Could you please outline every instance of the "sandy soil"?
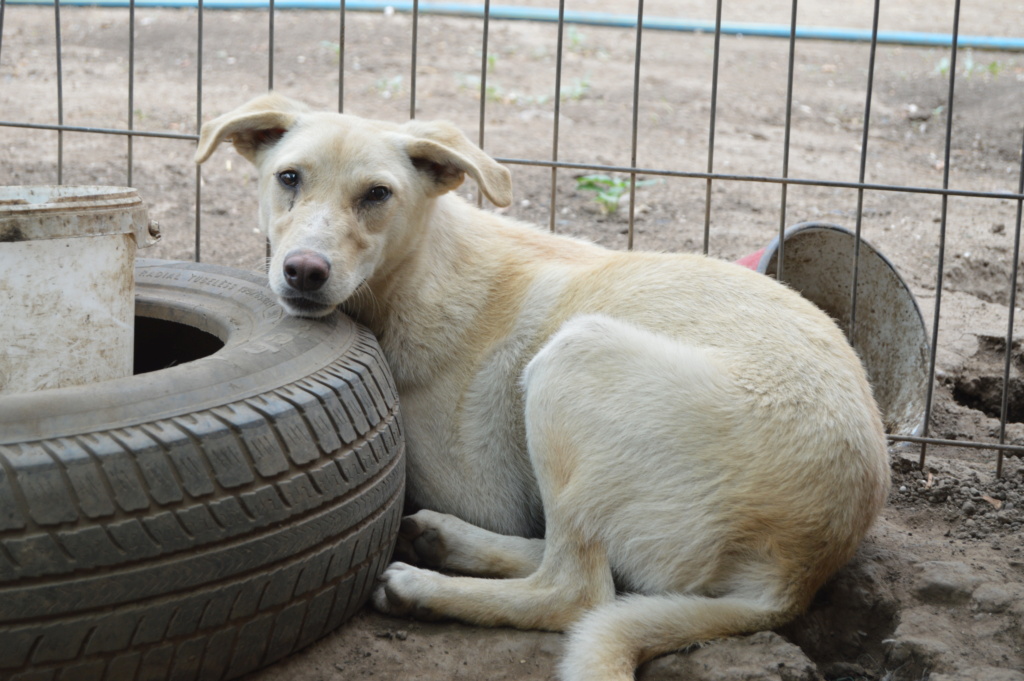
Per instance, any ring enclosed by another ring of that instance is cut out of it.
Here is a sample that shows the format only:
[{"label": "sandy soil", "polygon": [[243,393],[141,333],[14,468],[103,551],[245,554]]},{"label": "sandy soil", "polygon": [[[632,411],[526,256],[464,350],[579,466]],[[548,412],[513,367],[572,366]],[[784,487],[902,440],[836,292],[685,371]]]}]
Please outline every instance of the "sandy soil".
[{"label": "sandy soil", "polygon": [[[1009,456],[997,481],[994,452],[963,447],[930,447],[924,471],[918,469],[919,447],[893,447],[894,484],[889,505],[856,560],[823,590],[809,614],[778,632],[718,643],[653,662],[640,674],[642,679],[986,679],[1024,681],[1024,464]],[[1018,201],[869,190],[863,197],[863,234],[893,262],[918,298],[929,330],[935,303],[939,246],[945,245],[932,434],[966,442],[996,441]],[[138,9],[135,99],[129,111],[126,10],[62,9],[64,121],[71,125],[147,130],[196,132],[196,12]],[[441,679],[550,679],[563,641],[559,634],[494,630],[392,619],[366,611],[324,641],[249,679],[253,680],[392,678]],[[252,269],[262,266],[265,243],[255,231],[255,172],[240,158],[222,150],[202,172],[199,210],[191,141],[136,138],[131,179],[163,227],[164,241],[147,256],[192,259],[199,217],[202,260]],[[865,178],[873,184],[939,188],[944,180],[949,54],[940,48],[878,47]],[[860,43],[801,42],[796,51],[789,177],[854,182],[858,180],[869,47]],[[1019,181],[1024,95],[1024,54],[974,51],[959,54],[948,182],[956,190],[1015,193]],[[713,37],[707,35],[645,32],[636,156],[639,167],[701,172],[707,170]],[[634,32],[579,26],[566,28],[558,156],[561,160],[616,165],[630,164]],[[729,35],[723,38],[713,168],[722,173],[776,177],[782,174],[788,42]],[[556,26],[492,21],[488,57],[485,149],[500,159],[551,159]],[[732,260],[765,246],[783,224],[820,220],[855,226],[859,192],[846,188],[790,185],[783,213],[779,184],[720,180],[712,183],[709,253]],[[346,23],[344,109],[394,121],[409,117],[411,19],[404,15],[349,13]],[[479,21],[424,15],[419,26],[416,117],[452,119],[474,137],[478,131],[481,49]],[[0,120],[53,123],[57,117],[52,9],[6,6],[0,50]],[[208,12],[203,16],[203,118],[231,108],[267,88],[268,21],[265,12]],[[338,106],[339,38],[336,13],[278,12],[276,19],[274,87],[325,109]],[[633,237],[636,248],[695,251],[704,248],[705,180],[673,177],[638,189]],[[555,173],[555,229],[620,249],[628,245],[628,205],[608,214],[576,182],[577,171]],[[58,153],[56,132],[0,127],[0,184],[54,183]],[[124,137],[64,134],[64,184],[127,184]],[[517,198],[509,214],[547,226],[551,209],[552,171],[514,165]],[[880,29],[948,32],[953,7],[918,0],[883,8]],[[1009,36],[1021,9],[1012,0],[964,2],[961,33]],[[801,24],[870,28],[870,3],[801,2]],[[724,20],[788,24],[790,11],[780,3],[747,0],[727,6]],[[647,0],[647,15],[714,19],[712,2]],[[1010,419],[1024,420],[1020,332],[1014,331]],[[625,2],[569,2],[570,8],[632,11]],[[1024,425],[1010,423],[1006,440],[1024,444]]]}]

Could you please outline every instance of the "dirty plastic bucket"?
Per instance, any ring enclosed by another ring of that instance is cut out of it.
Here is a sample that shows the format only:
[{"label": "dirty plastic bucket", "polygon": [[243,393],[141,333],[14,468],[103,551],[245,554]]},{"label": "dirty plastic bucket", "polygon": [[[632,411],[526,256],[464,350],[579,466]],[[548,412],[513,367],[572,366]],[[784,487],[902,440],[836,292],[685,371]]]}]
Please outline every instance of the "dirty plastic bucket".
[{"label": "dirty plastic bucket", "polygon": [[[929,377],[929,338],[919,307],[911,292],[890,261],[862,238],[859,257],[856,320],[852,344],[859,354],[871,384],[888,433],[902,435],[919,435],[923,425]],[[850,315],[856,235],[848,229],[831,223],[800,223],[785,231],[783,281],[830,315],[849,336]],[[767,247],[736,262],[774,278],[777,272],[779,240],[777,236]]]},{"label": "dirty plastic bucket", "polygon": [[137,246],[152,245],[159,236],[156,225],[150,226],[146,208],[134,189],[120,187],[0,186],[0,389],[0,393],[24,392],[77,385],[132,375],[134,332],[134,259]]}]

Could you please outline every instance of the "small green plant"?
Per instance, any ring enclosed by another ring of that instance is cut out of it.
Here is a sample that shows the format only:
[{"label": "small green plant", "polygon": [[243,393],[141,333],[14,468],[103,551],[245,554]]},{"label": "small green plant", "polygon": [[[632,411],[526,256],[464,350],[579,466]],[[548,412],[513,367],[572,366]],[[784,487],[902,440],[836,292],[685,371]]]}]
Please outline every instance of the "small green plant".
[{"label": "small green plant", "polygon": [[[525,106],[541,106],[551,100],[550,95],[533,95],[505,89],[496,78],[488,78],[484,96],[487,102]],[[481,76],[474,74],[456,74],[456,80],[459,90],[479,97],[481,82]]]},{"label": "small green plant", "polygon": [[[609,215],[616,213],[622,196],[630,192],[630,180],[601,174],[580,176],[576,178],[577,190],[596,192],[595,199],[604,214]],[[640,187],[658,184],[660,180],[636,180],[635,186]]]},{"label": "small green plant", "polygon": [[507,95],[500,84],[493,81],[488,81],[486,88],[485,97],[488,102],[504,102],[511,98],[515,99],[515,94]]},{"label": "small green plant", "polygon": [[586,40],[585,36],[574,25],[569,25],[567,32],[569,51],[582,52],[585,46]]},{"label": "small green plant", "polygon": [[579,101],[590,91],[590,86],[589,78],[580,79],[576,78],[567,86],[562,86],[560,90],[560,97],[561,101]]},{"label": "small green plant", "polygon": [[[969,78],[974,74],[979,74],[986,75],[997,78],[1004,69],[1004,65],[997,61],[993,61],[986,63],[975,62],[972,50],[966,49],[962,61],[962,70],[965,78]],[[950,62],[948,57],[943,57],[938,63],[935,68],[935,72],[943,76],[949,76]]]},{"label": "small green plant", "polygon": [[403,77],[400,75],[390,78],[382,78],[377,80],[375,84],[375,89],[383,98],[388,99],[401,93],[402,89]]}]

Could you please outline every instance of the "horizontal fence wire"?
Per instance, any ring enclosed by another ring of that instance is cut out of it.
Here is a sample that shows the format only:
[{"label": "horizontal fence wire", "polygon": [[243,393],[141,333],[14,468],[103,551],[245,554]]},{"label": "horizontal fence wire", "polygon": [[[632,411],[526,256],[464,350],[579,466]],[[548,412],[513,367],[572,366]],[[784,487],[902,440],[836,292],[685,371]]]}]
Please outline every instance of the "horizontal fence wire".
[{"label": "horizontal fence wire", "polygon": [[[1021,162],[1016,192],[964,190],[950,187],[950,156],[958,48],[1024,49],[1024,40],[960,36],[960,0],[955,0],[951,34],[915,34],[878,31],[880,0],[874,0],[871,31],[839,33],[798,25],[798,0],[790,0],[790,25],[776,27],[722,22],[722,0],[717,0],[714,22],[668,20],[645,16],[643,0],[637,0],[634,15],[607,15],[566,11],[564,0],[555,9],[494,6],[487,0],[481,6],[410,2],[375,3],[364,0],[184,0],[180,2],[134,0],[46,0],[53,8],[55,25],[57,122],[49,124],[0,119],[0,127],[56,131],[58,185],[64,177],[64,132],[126,137],[129,185],[134,167],[133,139],[158,138],[195,143],[203,120],[203,13],[208,9],[266,8],[268,16],[267,88],[273,89],[276,28],[274,18],[276,9],[317,7],[337,10],[340,16],[337,111],[345,111],[346,12],[388,7],[411,14],[409,117],[416,118],[420,13],[480,18],[482,26],[478,144],[485,149],[488,55],[491,22],[499,18],[557,22],[551,158],[496,158],[500,163],[550,169],[549,229],[556,230],[556,190],[559,170],[628,174],[630,182],[627,248],[633,247],[636,184],[638,176],[703,180],[705,188],[702,252],[709,253],[713,183],[760,183],[780,186],[778,278],[782,278],[788,190],[793,185],[856,190],[857,199],[849,337],[853,337],[856,320],[861,234],[865,194],[876,191],[940,196],[938,261],[928,363],[929,377],[923,422],[918,435],[890,435],[891,442],[920,446],[919,465],[925,465],[928,446],[951,446],[995,451],[997,476],[1001,475],[1004,454],[1024,455],[1024,446],[1005,443],[1022,213],[1024,209],[1024,133],[1021,144]],[[934,390],[949,201],[952,196],[1016,201],[1016,216],[998,442],[979,442],[929,436],[929,426],[935,399]],[[949,46],[949,74],[947,87],[943,177],[941,187],[915,186],[865,182],[877,45],[885,43]],[[792,122],[795,55],[801,39],[857,40],[870,43],[858,178],[856,182],[794,177],[789,174],[789,144]],[[570,22],[635,29],[630,158],[629,166],[564,160],[559,156],[560,110],[564,27]],[[643,36],[646,30],[688,30],[711,33],[714,38],[711,81],[707,163],[705,172],[638,166],[637,141],[642,132],[638,116]],[[739,33],[788,39],[787,84],[782,167],[779,176],[715,172],[715,156],[721,35]],[[129,8],[128,124],[125,128],[65,125],[60,7],[78,4]],[[133,120],[136,48],[135,39],[135,7],[191,7],[197,11],[195,133],[136,129]],[[202,234],[202,174],[197,167],[195,181],[195,260],[201,260]],[[41,4],[43,0],[0,0],[0,55],[4,54],[2,33],[7,5]]]},{"label": "horizontal fence wire", "polygon": [[[853,181],[827,180],[807,178],[675,170],[664,168],[508,157],[494,156],[495,160],[503,164],[546,168],[629,174],[660,177],[748,183],[783,184],[870,191],[1018,201],[1024,200],[1024,191],[985,191],[950,188],[887,184]],[[34,123],[0,120],[0,127],[5,127],[140,137],[160,138],[195,141],[199,138],[198,133],[183,133],[135,130],[126,128],[110,128]]]}]

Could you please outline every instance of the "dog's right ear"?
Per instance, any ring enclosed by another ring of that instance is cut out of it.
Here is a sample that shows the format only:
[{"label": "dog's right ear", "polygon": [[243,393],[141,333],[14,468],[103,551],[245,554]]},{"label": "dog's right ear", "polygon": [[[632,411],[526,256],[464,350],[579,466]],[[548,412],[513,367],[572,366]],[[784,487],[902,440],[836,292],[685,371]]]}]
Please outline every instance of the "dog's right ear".
[{"label": "dog's right ear", "polygon": [[197,165],[205,162],[220,143],[229,137],[238,153],[254,164],[261,149],[276,142],[293,126],[300,115],[311,111],[305,105],[278,94],[272,92],[256,98],[236,109],[211,120],[202,126],[195,158]]}]

